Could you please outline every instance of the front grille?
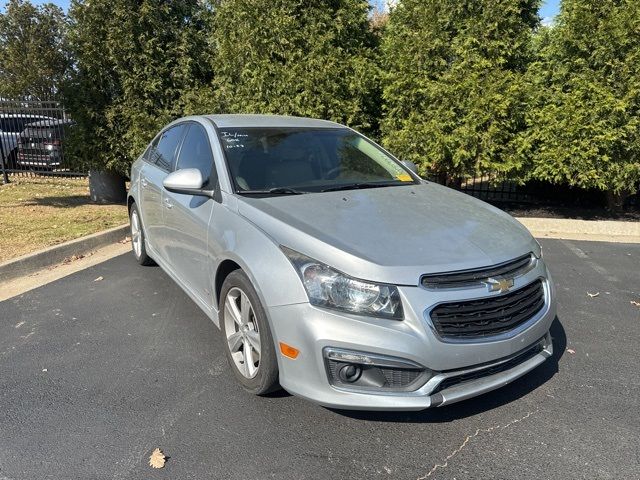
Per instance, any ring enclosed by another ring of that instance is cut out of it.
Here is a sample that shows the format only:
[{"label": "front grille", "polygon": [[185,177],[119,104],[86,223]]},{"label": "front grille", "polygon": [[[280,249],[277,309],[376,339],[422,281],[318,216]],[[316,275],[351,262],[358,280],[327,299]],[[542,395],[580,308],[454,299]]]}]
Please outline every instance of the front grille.
[{"label": "front grille", "polygon": [[524,287],[506,294],[468,301],[451,302],[438,305],[431,311],[430,315],[433,325],[440,336],[447,338],[461,339],[492,336],[511,330],[526,322],[543,309],[545,303],[543,282],[539,279]]},{"label": "front grille", "polygon": [[439,288],[456,288],[479,284],[484,280],[493,277],[504,277],[513,278],[524,273],[534,265],[535,257],[530,253],[513,260],[493,266],[475,269],[457,271],[446,273],[430,275],[424,275],[421,279],[421,284],[426,288],[432,289]]},{"label": "front grille", "polygon": [[526,361],[532,358],[543,350],[542,340],[533,346],[527,349],[523,352],[502,363],[496,365],[492,365],[486,368],[463,374],[446,378],[430,393],[432,395],[448,388],[467,382],[475,380],[499,373],[509,370]]}]

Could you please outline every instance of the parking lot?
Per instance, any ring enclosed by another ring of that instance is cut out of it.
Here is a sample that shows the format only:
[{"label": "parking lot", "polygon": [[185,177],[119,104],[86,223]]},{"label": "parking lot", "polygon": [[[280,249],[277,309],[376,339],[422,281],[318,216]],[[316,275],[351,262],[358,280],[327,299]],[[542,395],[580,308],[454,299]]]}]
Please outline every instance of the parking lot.
[{"label": "parking lot", "polygon": [[[228,369],[218,330],[185,294],[157,267],[139,267],[128,253],[0,304],[0,480],[129,478],[218,479],[304,479],[346,478],[454,479],[499,478],[640,479],[640,354],[640,308],[631,302],[640,302],[640,245],[550,240],[542,240],[545,258],[558,287],[559,313],[553,328],[555,357],[533,372],[502,389],[462,403],[438,409],[409,413],[342,412],[326,409],[281,392],[266,398],[252,397],[241,390]],[[164,470],[152,470],[147,463],[151,451],[159,446],[169,458]]]}]

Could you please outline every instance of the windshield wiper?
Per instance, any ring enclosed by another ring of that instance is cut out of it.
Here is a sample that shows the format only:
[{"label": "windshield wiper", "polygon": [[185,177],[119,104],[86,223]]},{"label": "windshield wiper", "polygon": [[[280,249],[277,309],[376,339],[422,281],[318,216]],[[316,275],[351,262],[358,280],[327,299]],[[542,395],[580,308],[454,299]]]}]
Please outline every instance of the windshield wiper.
[{"label": "windshield wiper", "polygon": [[242,194],[272,194],[293,195],[298,195],[308,193],[303,191],[298,190],[286,187],[276,187],[271,189],[259,190],[242,190],[237,193]]},{"label": "windshield wiper", "polygon": [[340,185],[326,188],[320,191],[323,192],[327,192],[347,190],[358,189],[378,188],[390,186],[396,186],[407,185],[409,182],[391,182],[387,183],[356,183]]}]

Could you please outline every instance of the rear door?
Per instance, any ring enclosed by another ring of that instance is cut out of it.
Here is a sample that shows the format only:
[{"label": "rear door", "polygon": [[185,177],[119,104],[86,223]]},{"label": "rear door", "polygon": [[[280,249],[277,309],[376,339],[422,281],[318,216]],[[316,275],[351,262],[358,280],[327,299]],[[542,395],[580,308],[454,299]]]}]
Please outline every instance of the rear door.
[{"label": "rear door", "polygon": [[[208,197],[195,196],[173,193],[163,189],[163,203],[166,238],[166,258],[174,272],[189,289],[208,305],[212,305],[211,278],[208,244],[209,224],[212,215],[220,205]],[[217,178],[212,151],[207,132],[200,124],[191,121],[177,158],[176,170],[194,168],[199,169],[205,181],[205,189],[215,189],[217,182]]]},{"label": "rear door", "polygon": [[140,174],[140,207],[142,220],[147,242],[149,244],[152,255],[159,256],[161,260],[165,260],[163,232],[164,228],[163,221],[162,195],[163,187],[162,183],[165,177],[173,170],[176,152],[185,132],[185,124],[179,124],[164,131],[155,139],[150,148]]}]

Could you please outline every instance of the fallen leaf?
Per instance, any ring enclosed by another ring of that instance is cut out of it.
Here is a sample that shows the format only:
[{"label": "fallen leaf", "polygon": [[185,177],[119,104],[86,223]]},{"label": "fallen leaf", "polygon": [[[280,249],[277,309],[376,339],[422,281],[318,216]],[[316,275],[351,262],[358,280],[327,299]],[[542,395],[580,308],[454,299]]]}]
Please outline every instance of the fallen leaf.
[{"label": "fallen leaf", "polygon": [[70,257],[68,257],[63,260],[63,264],[68,264],[74,261],[76,261],[85,257],[85,255],[81,255],[73,255]]},{"label": "fallen leaf", "polygon": [[571,349],[572,348],[567,348],[566,352],[567,351],[570,354],[574,354],[576,353],[575,350]]},{"label": "fallen leaf", "polygon": [[95,280],[94,278],[94,282],[102,281],[104,279],[102,278],[104,277],[101,276],[97,277]]},{"label": "fallen leaf", "polygon": [[166,460],[166,458],[162,451],[157,447],[152,453],[149,459],[149,464],[152,468],[159,469],[164,467]]},{"label": "fallen leaf", "polygon": [[631,304],[635,306],[640,307],[640,302],[634,301],[633,300],[629,302],[631,303]]},{"label": "fallen leaf", "polygon": [[591,297],[591,298],[599,296],[600,292],[595,293],[591,293],[587,292],[587,295]]}]

